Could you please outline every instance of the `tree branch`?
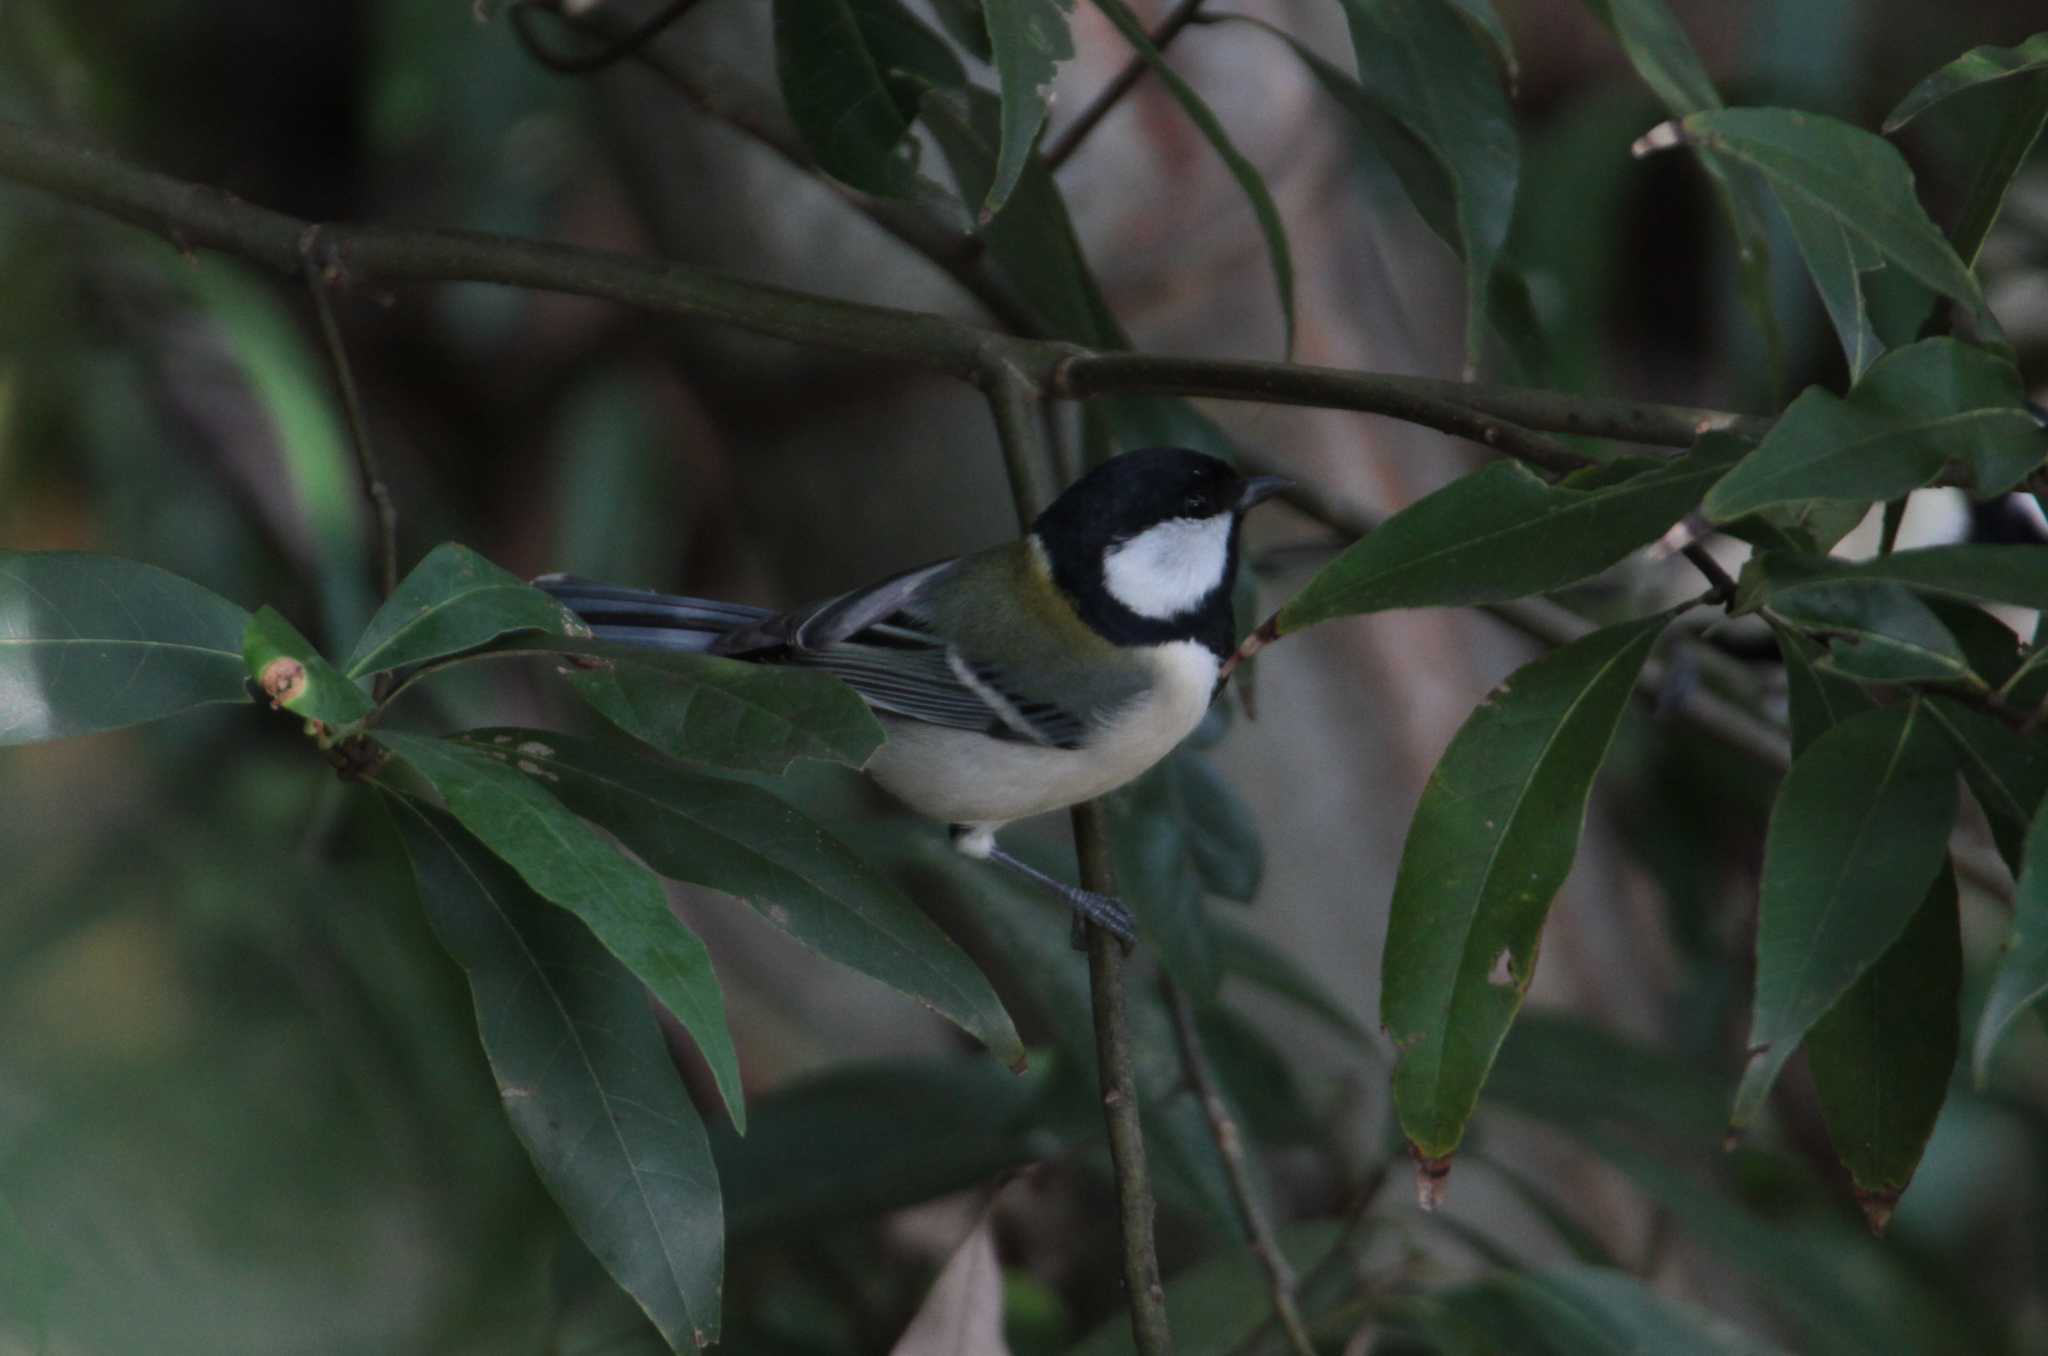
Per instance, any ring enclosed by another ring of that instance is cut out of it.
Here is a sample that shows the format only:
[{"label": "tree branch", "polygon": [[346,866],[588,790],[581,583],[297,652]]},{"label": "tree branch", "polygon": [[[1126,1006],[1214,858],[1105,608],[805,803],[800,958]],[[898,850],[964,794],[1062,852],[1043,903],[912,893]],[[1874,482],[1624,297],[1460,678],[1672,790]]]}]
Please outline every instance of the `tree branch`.
[{"label": "tree branch", "polygon": [[1170,978],[1162,976],[1162,985],[1172,1019],[1185,1077],[1198,1099],[1221,1158],[1232,1195],[1242,1217],[1248,1245],[1265,1272],[1274,1315],[1297,1356],[1316,1356],[1315,1348],[1305,1328],[1297,1306],[1295,1278],[1251,1185],[1240,1131],[1233,1120],[1210,1070],[1190,1001]]},{"label": "tree branch", "polygon": [[[1056,171],[1149,70],[1151,64],[1143,54],[1134,54],[1117,74],[1067,127],[1063,129],[1041,153],[1047,171]],[[1150,35],[1151,45],[1162,55],[1175,38],[1196,18],[1203,0],[1181,0]]]},{"label": "tree branch", "polygon": [[[302,269],[346,411],[363,488],[371,504],[377,525],[380,595],[388,598],[398,585],[397,509],[369,434],[367,418],[327,290],[341,279],[340,270],[325,249],[326,243],[317,226],[309,227],[301,238]],[[389,673],[378,678],[379,685],[389,682]]]},{"label": "tree branch", "polygon": [[[1320,405],[1383,414],[1469,437],[1505,451],[1548,457],[1543,445],[1526,446],[1517,436],[1524,429],[1564,432],[1683,447],[1704,429],[1728,429],[1755,437],[1769,422],[1727,412],[1563,395],[1550,392],[1283,364],[1130,353],[1099,353],[1061,341],[1022,339],[945,317],[817,296],[654,259],[539,241],[449,230],[327,225],[321,229],[345,270],[393,277],[494,283],[597,297],[656,312],[728,323],[759,334],[929,367],[969,381],[980,380],[988,354],[1000,353],[1042,393],[1070,397],[1145,392]],[[310,223],[236,199],[229,194],[142,169],[115,156],[13,123],[0,121],[0,177],[39,187],[163,235],[179,247],[225,249],[291,274],[299,270],[298,240]]]}]

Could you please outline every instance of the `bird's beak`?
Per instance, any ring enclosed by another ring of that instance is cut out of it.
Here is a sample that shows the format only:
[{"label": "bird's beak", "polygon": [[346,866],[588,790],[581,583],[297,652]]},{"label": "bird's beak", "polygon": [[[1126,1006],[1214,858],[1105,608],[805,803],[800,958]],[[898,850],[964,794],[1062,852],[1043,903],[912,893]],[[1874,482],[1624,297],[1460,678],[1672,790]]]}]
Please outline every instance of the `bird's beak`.
[{"label": "bird's beak", "polygon": [[1271,497],[1292,488],[1294,483],[1287,478],[1273,475],[1261,475],[1246,478],[1236,508],[1237,512],[1242,513]]}]

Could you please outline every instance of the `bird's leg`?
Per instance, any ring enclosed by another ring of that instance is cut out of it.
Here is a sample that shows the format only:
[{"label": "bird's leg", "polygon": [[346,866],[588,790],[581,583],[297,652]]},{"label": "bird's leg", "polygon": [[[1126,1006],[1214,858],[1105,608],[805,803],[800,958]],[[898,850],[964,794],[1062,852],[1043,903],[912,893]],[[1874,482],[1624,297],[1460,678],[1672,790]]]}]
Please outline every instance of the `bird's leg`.
[{"label": "bird's leg", "polygon": [[[1041,871],[996,845],[992,827],[985,825],[955,825],[952,830],[954,845],[965,855],[1002,866],[1055,893],[1073,910],[1077,919],[1084,919],[1108,930],[1128,947],[1135,939],[1135,919],[1118,899],[1073,885]],[[1086,947],[1077,928],[1076,938],[1082,950]]]}]

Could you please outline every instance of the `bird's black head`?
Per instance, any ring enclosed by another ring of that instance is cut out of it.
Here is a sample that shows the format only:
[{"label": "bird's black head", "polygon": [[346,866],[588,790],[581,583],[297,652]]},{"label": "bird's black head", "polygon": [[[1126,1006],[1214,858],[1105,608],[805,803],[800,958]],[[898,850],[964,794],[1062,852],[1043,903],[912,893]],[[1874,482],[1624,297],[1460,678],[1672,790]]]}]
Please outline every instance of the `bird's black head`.
[{"label": "bird's black head", "polygon": [[1277,477],[1244,477],[1219,459],[1182,448],[1152,448],[1117,456],[1076,481],[1036,520],[1033,531],[1049,558],[1055,579],[1095,630],[1119,644],[1154,644],[1194,638],[1224,656],[1235,646],[1230,596],[1238,562],[1238,526],[1246,510],[1285,486]]}]

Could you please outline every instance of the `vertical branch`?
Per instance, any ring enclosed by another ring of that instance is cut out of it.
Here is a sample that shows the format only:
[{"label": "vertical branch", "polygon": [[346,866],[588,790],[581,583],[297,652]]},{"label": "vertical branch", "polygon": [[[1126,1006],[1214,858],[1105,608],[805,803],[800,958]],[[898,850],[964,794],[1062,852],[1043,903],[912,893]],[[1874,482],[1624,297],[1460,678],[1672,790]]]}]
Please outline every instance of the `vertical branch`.
[{"label": "vertical branch", "polygon": [[[1122,945],[1110,932],[1091,924],[1086,931],[1099,1080],[1119,1207],[1124,1278],[1130,1302],[1133,1338],[1138,1356],[1170,1356],[1172,1346],[1156,1252],[1154,1224],[1155,1205],[1149,1182],[1125,1000]],[[993,351],[984,364],[982,381],[996,425],[1021,524],[1027,526],[1051,500],[1050,462],[1039,422],[1039,394],[1025,372]],[[1116,893],[1106,817],[1099,801],[1076,806],[1072,813],[1082,887],[1108,896]]]},{"label": "vertical branch", "polygon": [[1243,1220],[1248,1245],[1266,1274],[1274,1314],[1296,1356],[1316,1356],[1315,1348],[1304,1325],[1296,1301],[1296,1283],[1292,1271],[1273,1234],[1271,1225],[1251,1185],[1241,1134],[1221,1096],[1201,1042],[1194,1011],[1185,993],[1168,978],[1161,978],[1186,1078],[1198,1099],[1223,1163],[1231,1192]]},{"label": "vertical branch", "polygon": [[[1155,1246],[1155,1202],[1150,1188],[1125,1003],[1124,951],[1117,939],[1106,930],[1090,923],[1086,931],[1100,1087],[1117,1190],[1122,1229],[1124,1282],[1130,1299],[1133,1340],[1138,1356],[1170,1356],[1172,1343]],[[1083,887],[1113,896],[1116,886],[1106,813],[1098,800],[1075,806],[1072,817]]]},{"label": "vertical branch", "polygon": [[322,239],[319,225],[309,225],[300,237],[301,267],[343,399],[363,486],[375,514],[379,540],[379,572],[380,596],[388,597],[395,589],[398,577],[396,508],[369,436],[366,417],[346,350],[327,292],[341,273],[333,248]]}]

